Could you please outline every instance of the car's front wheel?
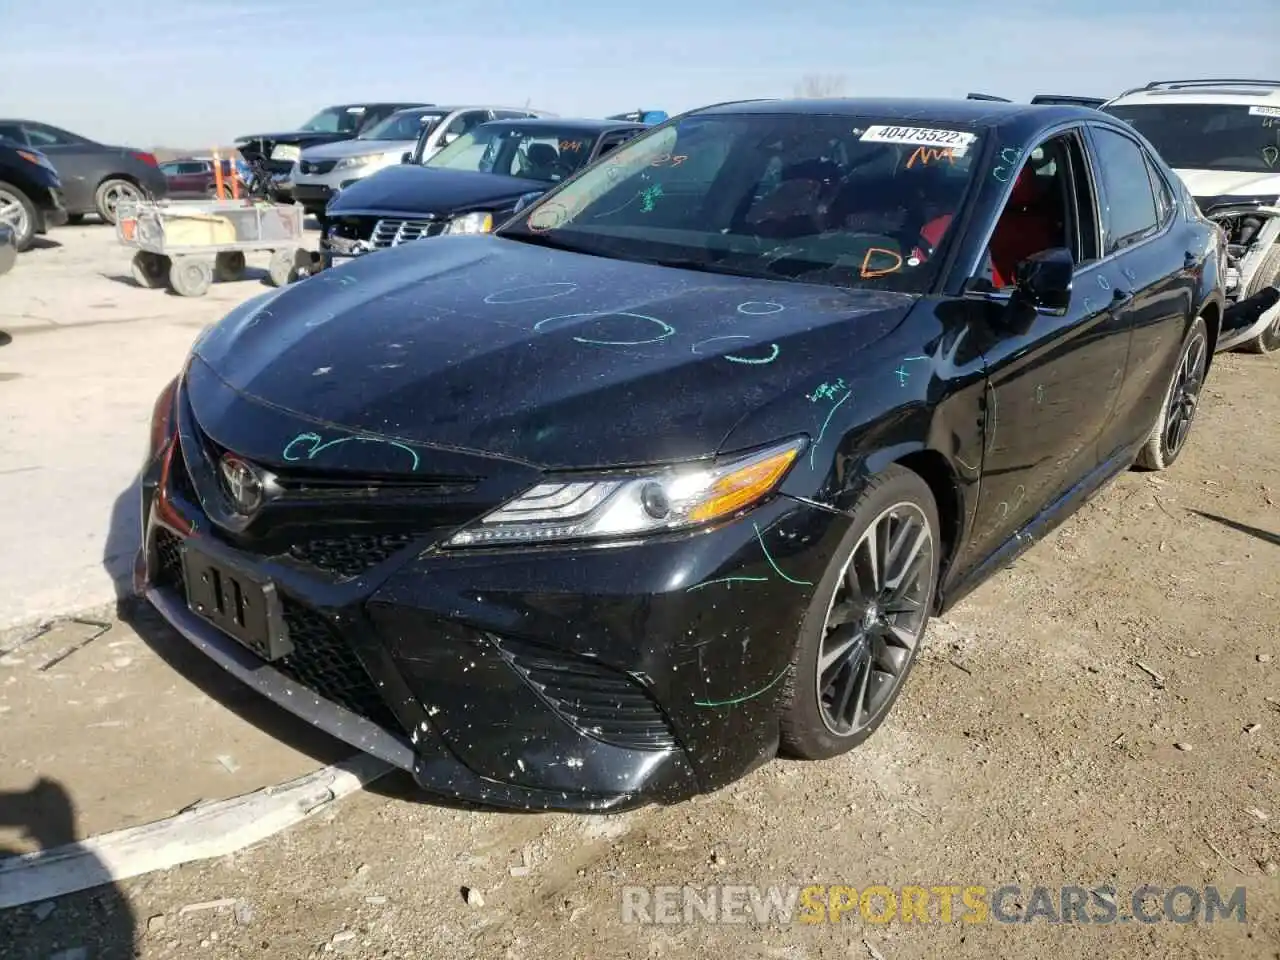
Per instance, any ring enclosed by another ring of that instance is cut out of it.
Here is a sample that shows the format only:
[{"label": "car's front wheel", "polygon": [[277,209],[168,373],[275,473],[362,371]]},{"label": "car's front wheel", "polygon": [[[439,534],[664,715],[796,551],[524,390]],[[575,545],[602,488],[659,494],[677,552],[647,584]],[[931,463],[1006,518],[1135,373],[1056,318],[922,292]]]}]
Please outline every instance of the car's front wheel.
[{"label": "car's front wheel", "polygon": [[[1280,287],[1280,242],[1272,246],[1255,272],[1245,292],[1244,299],[1254,296],[1269,286]],[[1245,351],[1263,354],[1280,351],[1280,309],[1277,309],[1271,323],[1255,337],[1242,346]]]},{"label": "car's front wheel", "polygon": [[1186,337],[1163,404],[1150,435],[1138,455],[1137,465],[1150,470],[1162,470],[1172,465],[1183,449],[1196,414],[1209,360],[1208,336],[1206,323],[1202,317],[1197,317]]},{"label": "car's front wheel", "polygon": [[896,699],[915,660],[933,606],[940,560],[939,522],[936,503],[927,484],[915,473],[896,464],[870,481],[853,508],[854,518],[814,596],[787,679],[786,704],[781,720],[783,751],[805,759],[822,759],[842,753],[862,743],[881,725]]},{"label": "car's front wheel", "polygon": [[36,232],[37,220],[37,211],[30,198],[17,186],[0,181],[0,222],[10,227],[14,235],[14,244],[18,252],[26,250],[30,245]]}]

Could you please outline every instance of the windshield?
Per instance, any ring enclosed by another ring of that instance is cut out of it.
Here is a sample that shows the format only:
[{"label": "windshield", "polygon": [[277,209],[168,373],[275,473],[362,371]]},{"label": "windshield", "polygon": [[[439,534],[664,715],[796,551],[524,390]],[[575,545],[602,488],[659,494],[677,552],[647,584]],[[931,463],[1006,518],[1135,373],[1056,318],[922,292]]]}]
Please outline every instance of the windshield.
[{"label": "windshield", "polygon": [[932,284],[951,223],[973,178],[981,135],[920,121],[909,127],[872,118],[801,115],[694,115],[631,140],[498,231],[504,236],[611,257],[764,278],[922,293]]},{"label": "windshield", "polygon": [[1256,172],[1280,172],[1280,108],[1270,106],[1199,104],[1139,104],[1107,107],[1105,111],[1130,124],[1152,144],[1170,166],[1174,168]]},{"label": "windshield", "polygon": [[359,129],[366,111],[364,107],[354,106],[352,107],[330,107],[318,113],[300,127],[299,130],[330,133],[350,133],[354,135]]},{"label": "windshield", "polygon": [[427,167],[498,174],[554,183],[566,179],[586,163],[599,135],[578,129],[543,126],[533,129],[498,123],[481,124],[442,149],[425,163]]},{"label": "windshield", "polygon": [[362,140],[407,141],[415,141],[424,132],[434,127],[446,115],[437,111],[411,109],[397,112],[372,126],[356,138]]}]

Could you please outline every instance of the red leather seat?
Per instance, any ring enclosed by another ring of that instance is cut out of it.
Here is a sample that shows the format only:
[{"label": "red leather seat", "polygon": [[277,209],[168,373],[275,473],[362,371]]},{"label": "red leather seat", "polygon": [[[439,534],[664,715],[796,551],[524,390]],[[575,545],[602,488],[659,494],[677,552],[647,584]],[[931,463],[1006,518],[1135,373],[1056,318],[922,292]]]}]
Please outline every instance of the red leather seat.
[{"label": "red leather seat", "polygon": [[1013,285],[1015,265],[1035,253],[1062,245],[1064,240],[1050,194],[1052,179],[1038,177],[1025,167],[1016,180],[1010,199],[997,224],[990,243],[992,281],[997,289]]}]

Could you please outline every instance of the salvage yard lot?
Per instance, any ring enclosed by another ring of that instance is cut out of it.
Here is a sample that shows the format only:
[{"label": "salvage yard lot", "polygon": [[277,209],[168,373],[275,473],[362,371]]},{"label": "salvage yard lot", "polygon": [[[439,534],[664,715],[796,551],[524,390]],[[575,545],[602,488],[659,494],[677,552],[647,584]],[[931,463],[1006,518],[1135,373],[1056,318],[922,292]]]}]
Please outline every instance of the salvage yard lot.
[{"label": "salvage yard lot", "polygon": [[[962,958],[1066,956],[1276,958],[1280,953],[1280,366],[1277,357],[1218,356],[1187,451],[1167,474],[1126,473],[1054,534],[931,627],[927,647],[893,715],[864,748],[825,763],[774,762],[716,795],[612,817],[495,814],[424,801],[396,774],[293,827],[239,853],[0,913],[0,955],[43,958],[83,946],[87,957],[173,957],[555,957]],[[32,622],[80,612],[0,661],[0,849],[21,852],[167,816],[195,802],[242,793],[301,774],[352,752],[304,728],[209,667],[144,611],[117,620],[111,584],[131,563],[137,511],[129,484],[144,446],[150,405],[200,328],[263,287],[257,274],[192,301],[131,286],[127,255],[102,226],[62,230],[0,282],[0,327],[13,341],[0,348],[0,585],[0,651],[32,635]],[[624,925],[621,912],[623,886],[810,883],[891,886],[1116,886],[1121,915],[1138,886],[1247,889],[1247,923],[958,924],[869,924],[852,910],[840,925]],[[74,823],[57,823],[35,802],[15,802],[46,775],[74,805]]]}]

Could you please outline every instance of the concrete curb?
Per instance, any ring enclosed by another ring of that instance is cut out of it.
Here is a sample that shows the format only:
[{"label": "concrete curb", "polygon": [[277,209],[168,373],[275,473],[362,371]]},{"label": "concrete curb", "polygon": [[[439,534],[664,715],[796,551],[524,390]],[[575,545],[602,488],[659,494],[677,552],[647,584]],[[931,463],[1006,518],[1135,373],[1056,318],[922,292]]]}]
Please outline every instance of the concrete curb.
[{"label": "concrete curb", "polygon": [[201,804],[163,820],[116,831],[59,847],[0,860],[0,909],[45,900],[189,862],[226,855],[276,834],[391,771],[393,767],[369,755],[361,754],[288,782],[229,799]]}]

